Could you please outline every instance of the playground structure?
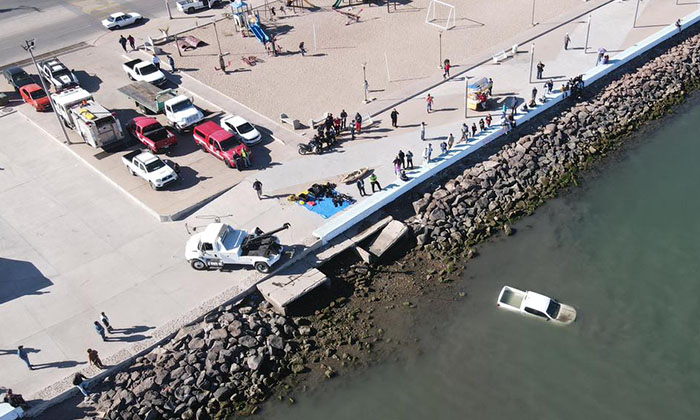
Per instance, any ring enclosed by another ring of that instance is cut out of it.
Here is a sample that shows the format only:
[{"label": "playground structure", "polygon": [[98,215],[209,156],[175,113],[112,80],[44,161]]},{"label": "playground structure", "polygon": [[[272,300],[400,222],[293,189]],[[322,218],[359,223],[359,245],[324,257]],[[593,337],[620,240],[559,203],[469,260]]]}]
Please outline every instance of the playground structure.
[{"label": "playground structure", "polygon": [[[448,30],[452,28],[456,25],[456,15],[455,6],[443,2],[439,0],[431,0],[428,6],[425,22],[431,25],[437,26],[443,30]],[[447,18],[444,25],[440,25],[440,24],[436,22],[436,10],[439,5],[443,9],[447,9],[449,10]]]},{"label": "playground structure", "polygon": [[249,5],[241,0],[237,0],[230,5],[232,17],[236,30],[246,36],[246,31],[250,32],[264,45],[270,42],[270,38],[260,25],[260,18],[258,13],[253,14],[253,13]]}]

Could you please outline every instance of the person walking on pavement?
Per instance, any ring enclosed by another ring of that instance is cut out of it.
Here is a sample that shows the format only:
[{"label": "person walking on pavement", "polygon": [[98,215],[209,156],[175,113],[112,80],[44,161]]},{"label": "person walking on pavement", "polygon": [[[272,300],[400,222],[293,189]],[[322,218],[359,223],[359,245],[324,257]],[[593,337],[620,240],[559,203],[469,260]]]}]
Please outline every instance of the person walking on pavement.
[{"label": "person walking on pavement", "polygon": [[122,47],[125,53],[126,51],[127,53],[126,43],[127,45],[127,39],[122,35],[121,34],[118,42]]},{"label": "person walking on pavement", "polygon": [[169,64],[169,65],[171,68],[171,72],[177,72],[177,71],[174,60],[171,54],[167,56]]},{"label": "person walking on pavement", "polygon": [[351,122],[350,127],[351,136],[351,140],[355,140],[356,122],[354,118]]},{"label": "person walking on pavement", "polygon": [[25,362],[25,363],[30,370],[34,370],[34,369],[30,361],[29,362],[29,357],[27,352],[22,345],[19,345],[17,349],[17,354],[20,359]]},{"label": "person walking on pavement", "polygon": [[129,44],[132,51],[136,50],[135,45],[135,40],[134,38],[130,33],[127,38]]},{"label": "person walking on pavement", "polygon": [[369,178],[371,185],[373,194],[375,191],[375,185],[380,192],[382,189],[378,181],[377,175],[374,173],[372,173]]},{"label": "person walking on pavement", "polygon": [[474,137],[476,136],[477,130],[476,123],[473,123],[471,127],[471,136]]},{"label": "person walking on pavement", "polygon": [[112,333],[113,329],[113,328],[110,323],[109,319],[105,313],[106,312],[101,312],[100,319],[102,323],[109,333]]},{"label": "person walking on pavement", "polygon": [[300,42],[299,47],[299,51],[303,57],[304,56],[305,56],[306,51],[304,46],[304,42]]},{"label": "person walking on pavement", "polygon": [[469,128],[467,124],[465,123],[464,122],[461,129],[462,135],[460,139],[460,143],[466,141],[468,137],[469,133]]},{"label": "person walking on pavement", "polygon": [[426,140],[425,139],[425,129],[426,125],[425,122],[421,122],[420,136],[422,141]]},{"label": "person walking on pavement", "polygon": [[398,119],[398,115],[399,115],[398,111],[394,108],[390,115],[391,116],[392,126],[392,127],[397,128],[398,128],[398,124],[397,123]]},{"label": "person walking on pavement", "polygon": [[78,388],[86,399],[89,395],[85,388],[85,382],[88,378],[79,372],[74,373],[73,381],[72,382],[75,387]]},{"label": "person walking on pavement", "polygon": [[453,147],[454,141],[454,137],[452,133],[450,133],[448,137],[447,146],[448,149],[450,149]]},{"label": "person walking on pavement", "polygon": [[429,92],[426,98],[426,105],[427,113],[429,113],[432,111],[432,107],[434,102],[434,99]]},{"label": "person walking on pavement", "polygon": [[485,128],[485,123],[483,118],[482,117],[479,121],[479,125],[480,131],[483,131]]},{"label": "person walking on pavement", "polygon": [[95,329],[98,334],[102,339],[103,341],[107,341],[106,336],[105,330],[102,326],[98,321],[95,321],[94,324]]},{"label": "person walking on pavement", "polygon": [[358,111],[355,116],[355,119],[356,129],[358,136],[361,132],[362,124],[362,117]]},{"label": "person walking on pavement", "polygon": [[105,367],[101,361],[97,350],[89,349],[87,349],[88,359],[89,363],[100,369],[105,369]]},{"label": "person walking on pavement", "polygon": [[152,62],[155,67],[159,70],[160,70],[160,59],[155,53],[153,56]]},{"label": "person walking on pavement", "polygon": [[571,40],[569,35],[570,34],[566,33],[564,39],[564,50],[568,50],[568,47]]},{"label": "person walking on pavement", "polygon": [[367,194],[365,190],[365,187],[364,180],[360,178],[360,179],[357,180],[356,185],[357,187],[361,197],[366,196]]},{"label": "person walking on pavement", "polygon": [[543,71],[545,66],[540,60],[537,64],[537,79],[542,79],[543,77]]},{"label": "person walking on pavement", "polygon": [[346,128],[346,124],[347,116],[348,116],[345,110],[343,108],[340,114],[339,114],[341,121],[341,130],[345,130]]},{"label": "person walking on pavement", "polygon": [[403,151],[401,150],[400,149],[397,155],[401,162],[401,167],[405,169],[405,155]]},{"label": "person walking on pavement", "polygon": [[410,150],[406,152],[406,163],[405,168],[412,169],[414,168],[413,161],[413,154]]},{"label": "person walking on pavement", "polygon": [[491,113],[487,114],[486,119],[485,117],[486,126],[490,128],[490,127],[492,120]]},{"label": "person walking on pavement", "polygon": [[261,200],[262,194],[262,183],[258,180],[256,179],[252,185],[253,189],[255,190],[259,200]]},{"label": "person walking on pavement", "polygon": [[493,82],[492,78],[489,78],[487,86],[488,90],[488,96],[492,96]]},{"label": "person walking on pavement", "polygon": [[443,73],[443,79],[450,77],[450,68],[451,68],[449,60],[445,60],[445,62],[443,68],[444,72]]}]

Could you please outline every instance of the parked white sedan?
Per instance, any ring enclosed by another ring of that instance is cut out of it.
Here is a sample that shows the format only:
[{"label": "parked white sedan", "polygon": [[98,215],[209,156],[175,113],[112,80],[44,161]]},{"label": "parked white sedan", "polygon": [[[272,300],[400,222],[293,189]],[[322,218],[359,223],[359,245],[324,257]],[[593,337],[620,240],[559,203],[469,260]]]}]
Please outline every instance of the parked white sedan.
[{"label": "parked white sedan", "polygon": [[137,22],[143,18],[140,14],[136,13],[125,13],[120,12],[111,14],[108,18],[101,20],[103,26],[108,29],[119,29],[133,24]]},{"label": "parked white sedan", "polygon": [[226,115],[221,120],[221,126],[227,131],[235,135],[245,144],[249,146],[259,143],[262,139],[261,133],[257,129],[255,126],[240,116],[236,116]]}]

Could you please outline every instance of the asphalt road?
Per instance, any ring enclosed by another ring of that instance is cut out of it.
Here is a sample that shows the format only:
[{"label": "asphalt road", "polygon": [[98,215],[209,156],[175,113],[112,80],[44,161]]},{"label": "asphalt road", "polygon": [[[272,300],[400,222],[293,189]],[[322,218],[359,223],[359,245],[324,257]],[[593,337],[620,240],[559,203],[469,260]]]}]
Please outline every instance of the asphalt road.
[{"label": "asphalt road", "polygon": [[130,1],[126,0],[3,0],[0,4],[0,25],[3,29],[3,35],[0,39],[0,66],[27,58],[27,54],[21,47],[25,40],[36,38],[36,47],[35,54],[41,54],[81,42],[91,42],[101,34],[108,31],[102,27],[100,20],[112,13],[121,11],[128,12],[137,12],[148,18],[166,16],[167,12],[163,0]]}]

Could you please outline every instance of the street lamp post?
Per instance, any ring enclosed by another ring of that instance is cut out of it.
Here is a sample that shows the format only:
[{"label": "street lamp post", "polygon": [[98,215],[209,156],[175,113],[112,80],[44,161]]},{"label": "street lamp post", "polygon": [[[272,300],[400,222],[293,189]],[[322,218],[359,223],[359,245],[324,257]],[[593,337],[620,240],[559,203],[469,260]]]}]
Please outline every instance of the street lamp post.
[{"label": "street lamp post", "polygon": [[[25,40],[25,45],[22,45],[22,48],[29,53],[37,71],[41,83],[44,90],[50,99],[49,91],[39,69],[38,65],[33,54],[33,50],[35,47],[35,40],[33,39],[31,40]],[[57,119],[58,123],[62,130],[65,139],[64,142],[66,144],[72,144],[69,137],[67,133],[64,125],[55,109],[54,108],[53,112]]]},{"label": "street lamp post", "polygon": [[534,61],[534,55],[535,45],[533,42],[531,45],[530,68],[529,75],[529,82],[532,83],[532,76]]},{"label": "street lamp post", "polygon": [[587,25],[586,40],[585,38],[584,54],[586,54],[587,53],[589,37],[590,32],[591,18],[592,15],[589,14],[588,19]]},{"label": "street lamp post", "polygon": [[172,20],[172,16],[171,11],[168,0],[164,0],[166,9],[167,11],[169,20]]},{"label": "street lamp post", "polygon": [[439,31],[439,59],[440,59],[439,63],[439,67],[442,68],[442,62],[443,64],[442,55],[442,44],[441,40],[442,36],[442,31]]},{"label": "street lamp post", "polygon": [[635,11],[633,26],[633,28],[636,27],[637,17],[638,17],[638,13],[640,2],[640,0],[637,0]]},{"label": "street lamp post", "polygon": [[535,6],[536,0],[533,0],[532,3],[532,13],[531,22],[532,26],[534,26],[536,25],[535,20]]}]

